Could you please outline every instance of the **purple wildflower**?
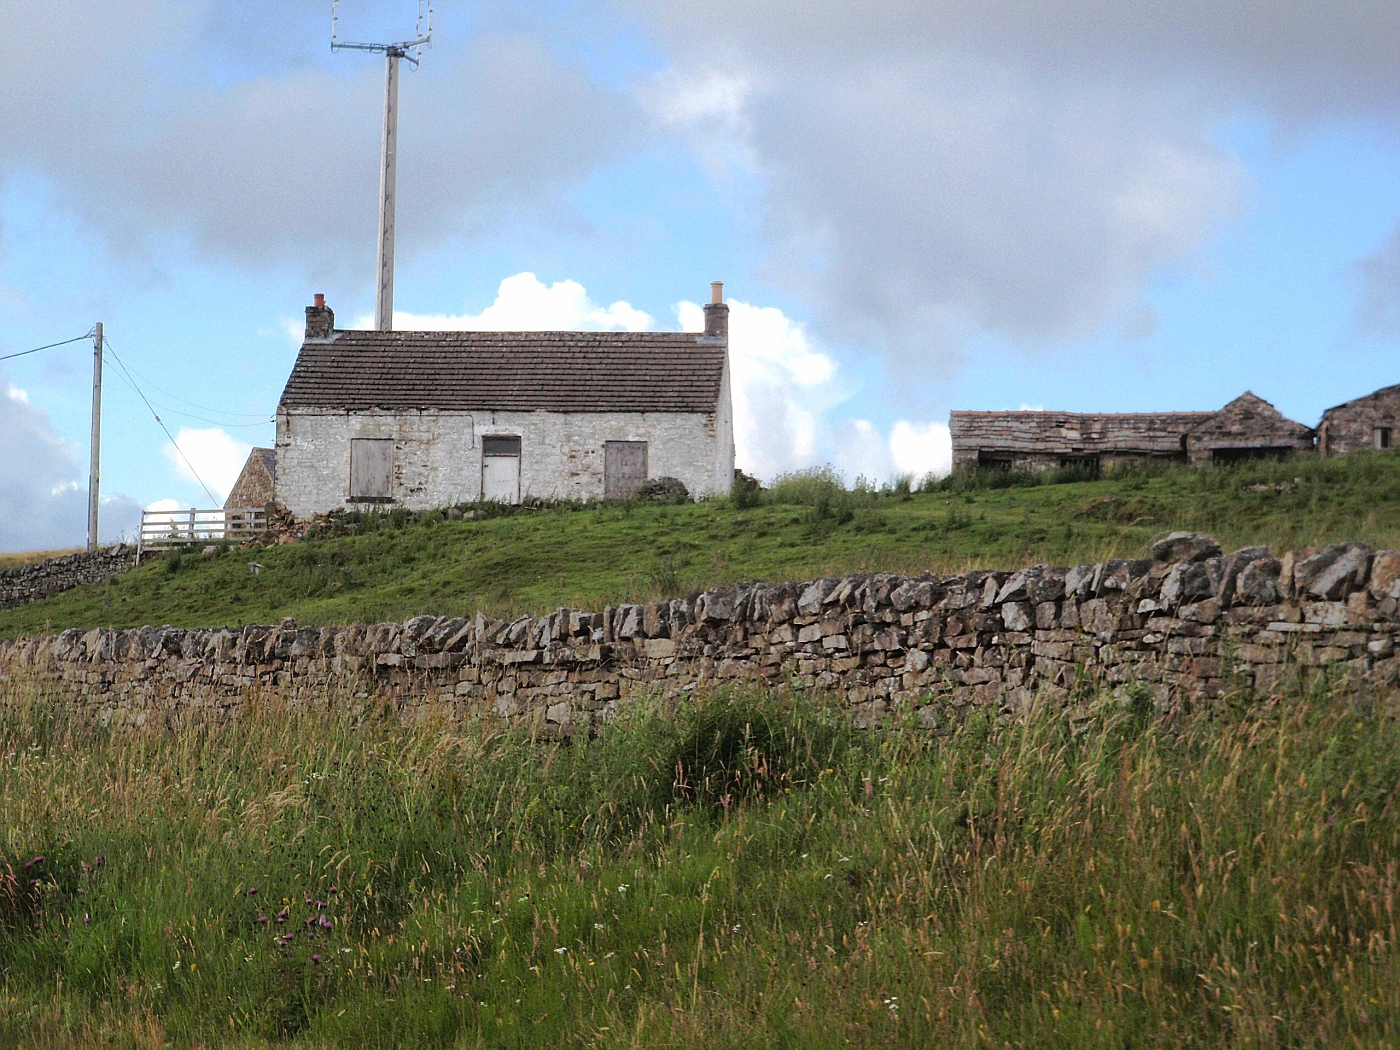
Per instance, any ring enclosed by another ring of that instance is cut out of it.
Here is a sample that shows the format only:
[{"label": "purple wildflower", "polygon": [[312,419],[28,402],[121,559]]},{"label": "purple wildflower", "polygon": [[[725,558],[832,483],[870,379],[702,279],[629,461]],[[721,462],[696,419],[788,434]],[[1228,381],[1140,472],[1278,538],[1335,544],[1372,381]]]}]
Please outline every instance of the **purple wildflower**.
[{"label": "purple wildflower", "polygon": [[319,965],[321,961],[321,956],[318,954],[314,954],[310,957],[313,963]]},{"label": "purple wildflower", "polygon": [[82,921],[85,925],[91,924],[90,916],[88,913],[84,913]]},{"label": "purple wildflower", "polygon": [[277,913],[276,919],[277,923],[281,924],[286,922],[288,917],[288,911],[285,907]]},{"label": "purple wildflower", "polygon": [[319,919],[319,925],[324,929],[328,930],[334,927],[333,920],[329,919],[326,915],[322,914]]},{"label": "purple wildflower", "polygon": [[258,892],[257,886],[249,887],[247,892],[248,896],[256,896]]},{"label": "purple wildflower", "polygon": [[331,885],[328,892],[331,895],[336,895],[339,891],[337,885]]},{"label": "purple wildflower", "polygon": [[263,925],[267,925],[269,921],[267,916],[264,914],[260,914],[257,920],[259,924]]}]

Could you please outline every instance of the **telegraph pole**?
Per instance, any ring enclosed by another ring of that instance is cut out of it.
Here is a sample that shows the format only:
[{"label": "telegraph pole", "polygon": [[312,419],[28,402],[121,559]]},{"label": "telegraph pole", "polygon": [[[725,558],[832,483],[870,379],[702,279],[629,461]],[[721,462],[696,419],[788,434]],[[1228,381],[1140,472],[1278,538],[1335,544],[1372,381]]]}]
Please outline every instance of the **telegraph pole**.
[{"label": "telegraph pole", "polygon": [[420,0],[415,39],[396,43],[365,43],[341,42],[337,37],[339,0],[333,0],[331,43],[332,51],[349,49],[386,54],[385,92],[377,257],[376,309],[376,330],[392,331],[398,100],[399,61],[406,58],[416,69],[419,63],[422,45],[430,44],[432,28],[432,6],[429,0],[426,7],[426,32],[424,26],[424,2]]},{"label": "telegraph pole", "polygon": [[386,52],[385,100],[383,126],[383,144],[379,209],[379,237],[377,259],[376,326],[379,331],[392,331],[397,129],[399,62],[405,53],[401,47],[390,47]]},{"label": "telegraph pole", "polygon": [[94,335],[93,392],[91,423],[89,495],[88,528],[88,551],[96,550],[98,544],[98,528],[100,493],[100,447],[103,347],[103,325],[100,321],[95,324]]}]

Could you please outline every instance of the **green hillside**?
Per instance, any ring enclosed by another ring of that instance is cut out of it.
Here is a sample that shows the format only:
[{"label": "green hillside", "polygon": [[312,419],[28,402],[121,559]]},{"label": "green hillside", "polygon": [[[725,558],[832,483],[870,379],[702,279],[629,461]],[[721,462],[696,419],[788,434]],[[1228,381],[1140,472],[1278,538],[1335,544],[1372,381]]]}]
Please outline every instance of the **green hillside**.
[{"label": "green hillside", "polygon": [[1310,460],[1122,475],[1095,480],[998,478],[999,488],[985,487],[990,479],[952,478],[919,492],[844,490],[819,473],[787,478],[747,507],[728,500],[673,506],[632,503],[519,509],[504,515],[483,507],[474,520],[449,520],[441,513],[352,519],[342,535],[257,551],[228,550],[211,557],[158,558],[124,577],[0,614],[0,637],[96,626],[230,626],[291,616],[306,624],[401,619],[414,615],[537,612],[565,605],[587,607],[689,592],[726,581],[794,579],[861,570],[952,571],[975,566],[1009,568],[1035,562],[1065,564],[1144,554],[1154,536],[1175,528],[1209,531],[1229,547],[1263,542],[1278,550],[1346,539],[1400,548],[1400,454],[1390,453],[1327,461]]}]

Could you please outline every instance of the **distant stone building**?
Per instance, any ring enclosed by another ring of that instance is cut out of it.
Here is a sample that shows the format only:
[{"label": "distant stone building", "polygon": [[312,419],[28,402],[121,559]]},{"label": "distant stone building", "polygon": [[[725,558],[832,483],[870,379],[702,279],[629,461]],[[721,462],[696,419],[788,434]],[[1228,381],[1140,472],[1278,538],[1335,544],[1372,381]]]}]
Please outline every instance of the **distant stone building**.
[{"label": "distant stone building", "polygon": [[298,517],[345,507],[391,504],[423,509],[485,499],[516,503],[528,497],[588,499],[628,497],[653,477],[678,478],[693,496],[728,493],[734,474],[734,443],[728,360],[728,308],[716,282],[702,333],[532,332],[398,332],[338,330],[322,295],[306,312],[305,339],[276,411],[276,499]]},{"label": "distant stone building", "polygon": [[1217,412],[1128,413],[1067,413],[1036,411],[951,412],[950,421],[954,467],[1002,467],[1031,471],[1076,466],[1093,470],[1144,462],[1227,463],[1253,458],[1278,457],[1313,449],[1313,430],[1286,418],[1267,402],[1247,392]]},{"label": "distant stone building", "polygon": [[1362,449],[1382,451],[1394,448],[1400,436],[1400,385],[1394,385],[1326,410],[1318,429],[1318,447],[1324,457],[1338,456]]},{"label": "distant stone building", "polygon": [[255,447],[251,451],[243,469],[224,503],[224,508],[261,508],[276,498],[276,472],[275,449]]}]

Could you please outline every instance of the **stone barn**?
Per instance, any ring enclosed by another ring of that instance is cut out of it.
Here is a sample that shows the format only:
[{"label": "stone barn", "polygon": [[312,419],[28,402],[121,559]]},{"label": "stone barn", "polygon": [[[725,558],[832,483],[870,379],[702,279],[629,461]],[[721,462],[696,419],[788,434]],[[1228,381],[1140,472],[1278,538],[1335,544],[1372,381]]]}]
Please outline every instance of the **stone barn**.
[{"label": "stone barn", "polygon": [[274,501],[276,493],[275,480],[276,475],[275,450],[270,448],[254,447],[251,452],[238,478],[224,503],[224,508],[261,508]]},{"label": "stone barn", "polygon": [[1384,451],[1395,447],[1400,435],[1400,385],[1394,385],[1327,410],[1318,428],[1318,447],[1324,457],[1343,455],[1361,449]]},{"label": "stone barn", "polygon": [[534,332],[408,332],[335,329],[333,313],[320,294],[306,312],[305,339],[276,411],[276,499],[299,518],[340,508],[391,505],[425,509],[484,499],[516,503],[528,498],[600,499],[631,496],[651,478],[679,479],[693,496],[726,494],[734,476],[734,445],[728,357],[728,308],[716,282],[702,333]]},{"label": "stone barn", "polygon": [[1095,471],[1118,465],[1152,462],[1189,463],[1228,463],[1253,458],[1284,456],[1313,448],[1313,430],[1286,418],[1267,402],[1248,392],[1216,412],[1120,413],[1066,413],[1039,411],[950,412],[954,467],[998,467],[1025,470],[1040,470],[1076,466]]}]

